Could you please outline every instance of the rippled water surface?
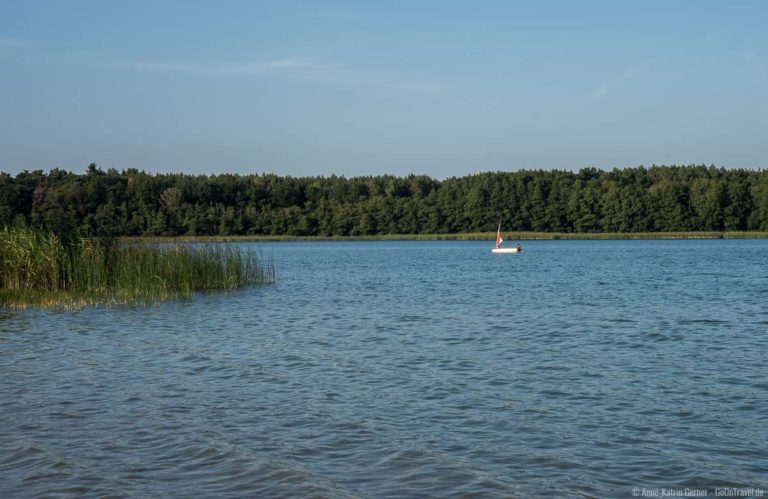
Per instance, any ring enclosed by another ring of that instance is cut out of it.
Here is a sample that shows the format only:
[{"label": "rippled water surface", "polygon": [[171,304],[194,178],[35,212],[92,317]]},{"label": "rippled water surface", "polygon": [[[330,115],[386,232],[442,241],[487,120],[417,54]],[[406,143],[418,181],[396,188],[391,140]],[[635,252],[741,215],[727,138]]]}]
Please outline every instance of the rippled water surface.
[{"label": "rippled water surface", "polygon": [[0,313],[0,497],[68,496],[235,497],[629,496],[632,486],[768,486],[768,349],[768,241],[555,241],[526,243],[523,255],[491,255],[488,242],[358,242],[261,244],[262,252],[275,258],[278,284],[137,309],[92,308],[74,312],[28,311]]}]

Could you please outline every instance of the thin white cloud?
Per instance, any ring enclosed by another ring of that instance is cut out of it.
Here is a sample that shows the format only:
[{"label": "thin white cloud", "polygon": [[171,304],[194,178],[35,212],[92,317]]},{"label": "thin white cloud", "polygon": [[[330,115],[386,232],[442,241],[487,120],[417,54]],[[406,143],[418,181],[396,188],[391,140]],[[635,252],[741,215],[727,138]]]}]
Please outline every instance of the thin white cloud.
[{"label": "thin white cloud", "polygon": [[594,99],[598,99],[604,96],[614,86],[612,83],[606,83],[596,88],[592,93],[592,98]]},{"label": "thin white cloud", "polygon": [[176,62],[136,61],[124,61],[116,63],[115,66],[138,71],[153,72],[176,73],[207,77],[216,77],[242,75],[255,75],[278,71],[312,67],[316,64],[309,59],[289,58],[242,64],[195,64]]},{"label": "thin white cloud", "polygon": [[640,70],[640,63],[626,68],[610,80],[603,83],[594,89],[591,94],[592,98],[596,100],[601,98],[621,86],[636,75]]},{"label": "thin white cloud", "polygon": [[435,96],[439,96],[443,90],[442,84],[427,82],[416,82],[379,75],[371,72],[352,69],[343,65],[329,63],[307,58],[286,58],[257,62],[233,64],[205,64],[181,62],[137,61],[123,61],[112,64],[116,67],[140,72],[173,73],[201,77],[223,77],[245,75],[255,76],[280,73],[295,78],[327,85],[395,90]]}]

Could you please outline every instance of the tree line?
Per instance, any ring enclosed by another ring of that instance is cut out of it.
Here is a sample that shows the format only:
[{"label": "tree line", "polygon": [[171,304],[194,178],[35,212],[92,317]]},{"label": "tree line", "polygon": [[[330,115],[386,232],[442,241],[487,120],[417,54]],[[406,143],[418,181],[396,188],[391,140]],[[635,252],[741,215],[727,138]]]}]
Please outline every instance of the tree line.
[{"label": "tree line", "polygon": [[259,235],[330,236],[474,232],[493,231],[501,218],[505,230],[556,232],[768,231],[768,171],[720,168],[701,165],[640,167],[609,170],[585,168],[577,172],[556,170],[525,170],[510,172],[489,172],[438,180],[426,176],[296,177],[271,174],[235,175],[150,174],[136,169],[104,171],[92,163],[83,175],[55,168],[50,171],[24,171],[14,176],[0,172],[0,225],[41,228],[55,233],[72,232],[96,236]]}]

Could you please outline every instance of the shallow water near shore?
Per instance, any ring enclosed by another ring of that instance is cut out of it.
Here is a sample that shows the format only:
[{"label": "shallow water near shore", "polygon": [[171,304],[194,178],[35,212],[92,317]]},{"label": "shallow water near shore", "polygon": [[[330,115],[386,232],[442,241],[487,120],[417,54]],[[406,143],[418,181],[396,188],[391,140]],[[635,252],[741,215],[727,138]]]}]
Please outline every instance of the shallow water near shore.
[{"label": "shallow water near shore", "polygon": [[282,497],[569,496],[629,497],[633,487],[768,487],[768,379],[766,375],[768,319],[768,240],[708,240],[704,241],[525,241],[521,255],[491,255],[489,242],[294,242],[257,244],[263,253],[274,258],[278,283],[142,308],[88,308],[73,312],[29,310],[0,314],[0,496]]}]

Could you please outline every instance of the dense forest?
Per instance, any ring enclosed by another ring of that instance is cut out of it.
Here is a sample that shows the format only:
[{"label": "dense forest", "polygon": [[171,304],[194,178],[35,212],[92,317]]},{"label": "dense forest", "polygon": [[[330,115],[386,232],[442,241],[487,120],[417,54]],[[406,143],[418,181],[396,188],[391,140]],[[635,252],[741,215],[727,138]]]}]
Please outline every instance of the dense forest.
[{"label": "dense forest", "polygon": [[620,232],[768,230],[768,171],[718,168],[704,165],[638,167],[605,171],[587,167],[579,171],[538,171],[490,172],[436,181],[428,176],[306,177],[277,176],[273,174],[196,176],[181,174],[150,174],[134,169],[104,171],[92,163],[82,175],[61,170],[22,172],[14,176],[0,172],[0,226],[24,225],[58,232],[70,231],[99,236],[252,235],[309,235],[313,236],[474,232],[495,230],[498,220],[503,218],[505,230],[556,232]]}]

